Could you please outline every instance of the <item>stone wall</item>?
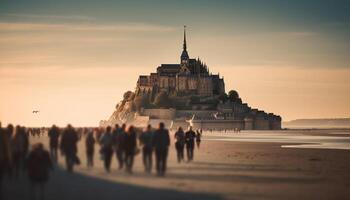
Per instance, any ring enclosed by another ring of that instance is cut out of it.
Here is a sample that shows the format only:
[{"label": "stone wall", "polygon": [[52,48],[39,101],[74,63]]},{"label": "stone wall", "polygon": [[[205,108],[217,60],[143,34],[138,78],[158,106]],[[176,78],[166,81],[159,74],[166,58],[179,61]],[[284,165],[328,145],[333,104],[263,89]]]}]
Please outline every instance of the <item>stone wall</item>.
[{"label": "stone wall", "polygon": [[186,91],[187,89],[187,77],[185,76],[181,76],[177,77],[177,90],[182,91]]},{"label": "stone wall", "polygon": [[211,77],[200,77],[198,83],[198,95],[203,96],[211,96],[213,91],[213,85]]},{"label": "stone wall", "polygon": [[187,118],[187,119],[192,117],[194,114],[202,118],[204,118],[208,116],[211,116],[218,111],[214,110],[177,110],[176,113],[176,117],[179,118]]},{"label": "stone wall", "polygon": [[254,121],[254,130],[269,130],[270,128],[269,120],[262,118],[256,118]]},{"label": "stone wall", "polygon": [[157,128],[159,127],[159,123],[162,123],[160,122],[164,123],[165,127],[165,128],[169,129],[171,127],[172,121],[173,120],[169,120],[155,119],[150,119],[148,123],[148,125],[149,123],[152,127]]},{"label": "stone wall", "polygon": [[149,116],[151,120],[152,119],[167,119],[171,120],[175,118],[176,112],[176,110],[174,109],[143,109],[141,115],[145,116]]},{"label": "stone wall", "polygon": [[142,116],[136,115],[134,119],[134,120],[129,122],[128,125],[132,125],[136,127],[146,127],[149,123],[149,116]]},{"label": "stone wall", "polygon": [[201,129],[206,130],[210,129],[215,130],[220,130],[236,129],[244,130],[244,121],[242,120],[194,120],[189,124],[195,129]]},{"label": "stone wall", "polygon": [[269,121],[270,125],[270,129],[273,130],[280,130],[282,128],[281,125],[281,120],[271,120]]},{"label": "stone wall", "polygon": [[249,118],[245,118],[244,121],[244,130],[253,130],[254,128],[254,124],[253,119]]}]

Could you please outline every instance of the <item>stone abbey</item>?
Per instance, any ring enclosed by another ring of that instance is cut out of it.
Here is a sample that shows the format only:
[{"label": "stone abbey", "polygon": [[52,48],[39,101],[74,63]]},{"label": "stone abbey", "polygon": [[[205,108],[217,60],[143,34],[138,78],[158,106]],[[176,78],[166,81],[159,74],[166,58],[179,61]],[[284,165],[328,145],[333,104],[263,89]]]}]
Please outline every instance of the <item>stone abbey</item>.
[{"label": "stone abbey", "polygon": [[196,95],[204,97],[207,96],[219,95],[225,93],[225,89],[224,80],[217,75],[210,74],[207,66],[199,59],[190,59],[187,50],[186,37],[186,33],[184,29],[184,34],[183,49],[182,53],[180,57],[180,64],[162,64],[157,68],[157,72],[149,75],[141,75],[138,80],[137,85],[136,94],[144,93],[155,94],[161,91],[171,94],[192,95]]},{"label": "stone abbey", "polygon": [[224,79],[218,74],[214,74],[210,73],[208,66],[199,59],[191,59],[187,51],[186,33],[186,29],[184,29],[183,47],[179,64],[162,64],[158,66],[156,72],[145,75],[140,75],[137,82],[135,92],[129,91],[125,92],[123,100],[117,104],[116,109],[108,120],[101,120],[100,126],[112,125],[116,123],[124,123],[133,124],[137,126],[155,125],[160,122],[164,122],[170,128],[176,129],[181,126],[186,129],[189,126],[200,129],[221,130],[226,129],[253,130],[276,130],[281,129],[281,117],[272,113],[267,113],[263,111],[249,107],[247,103],[243,103],[236,90],[230,90],[226,95]]}]

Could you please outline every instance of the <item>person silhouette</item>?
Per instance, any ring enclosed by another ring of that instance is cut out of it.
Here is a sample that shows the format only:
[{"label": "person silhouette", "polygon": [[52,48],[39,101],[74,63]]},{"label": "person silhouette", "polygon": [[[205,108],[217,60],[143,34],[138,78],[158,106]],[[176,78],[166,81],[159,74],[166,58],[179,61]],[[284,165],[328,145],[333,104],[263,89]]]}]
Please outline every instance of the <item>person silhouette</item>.
[{"label": "person silhouette", "polygon": [[124,142],[125,158],[126,171],[129,173],[132,173],[132,169],[133,165],[136,147],[137,143],[136,132],[133,126],[129,126],[128,130],[126,133]]},{"label": "person silhouette", "polygon": [[116,124],[115,127],[115,129],[113,133],[114,144],[115,148],[116,156],[118,163],[118,169],[122,169],[124,164],[125,157],[124,146],[124,141],[126,133],[125,131],[126,127],[126,126],[124,123],[120,129],[118,124]]},{"label": "person silhouette", "polygon": [[6,148],[9,155],[8,156],[9,159],[5,169],[6,173],[9,176],[7,177],[12,177],[13,175],[13,167],[12,169],[13,161],[13,143],[12,145],[13,140],[14,126],[12,124],[8,124],[6,128],[3,130],[6,143],[8,144],[7,148]]},{"label": "person silhouette", "polygon": [[170,140],[169,131],[164,127],[164,123],[160,123],[159,126],[159,128],[155,131],[153,139],[153,146],[155,150],[156,156],[156,167],[157,175],[160,176],[164,176],[166,171],[167,164],[168,148],[170,144]]},{"label": "person silhouette", "polygon": [[202,133],[202,129],[198,130],[196,132],[196,141],[197,147],[199,150],[200,146]]},{"label": "person silhouette", "polygon": [[0,198],[2,198],[2,181],[4,176],[8,171],[11,161],[10,142],[5,129],[1,127],[1,121],[0,124]]},{"label": "person silhouette", "polygon": [[111,159],[112,159],[113,151],[113,137],[111,132],[111,128],[109,125],[106,129],[106,131],[102,136],[100,139],[101,148],[100,152],[101,152],[104,163],[105,170],[108,172],[110,172]]},{"label": "person silhouette", "polygon": [[194,156],[194,140],[196,136],[195,132],[192,130],[192,126],[190,126],[188,131],[185,133],[186,145],[187,156],[188,162],[193,160]]},{"label": "person silhouette", "polygon": [[48,133],[49,140],[50,152],[51,157],[55,163],[56,161],[57,163],[58,155],[57,156],[58,149],[58,143],[60,134],[60,130],[59,129],[56,125],[52,125]]},{"label": "person silhouette", "polygon": [[39,186],[40,194],[40,199],[44,199],[44,188],[46,183],[49,179],[49,171],[53,169],[52,163],[51,161],[49,151],[45,150],[42,143],[38,143],[38,144],[33,145],[32,149],[29,154],[27,160],[27,170],[28,176],[31,182],[31,191],[32,199],[37,199],[35,198],[36,194],[36,187]]},{"label": "person silhouette", "polygon": [[72,172],[75,164],[80,164],[80,160],[79,159],[77,156],[77,143],[79,140],[79,138],[75,129],[69,124],[68,124],[66,129],[63,132],[61,139],[60,145],[61,153],[65,156],[66,166],[68,172]]},{"label": "person silhouette", "polygon": [[142,151],[143,162],[145,170],[147,173],[151,173],[152,167],[152,155],[153,149],[152,147],[153,133],[151,129],[151,125],[148,125],[145,131],[143,132],[142,133],[139,138],[140,142],[143,146]]},{"label": "person silhouette", "polygon": [[182,128],[183,127],[179,127],[177,132],[176,132],[174,136],[176,140],[175,145],[175,146],[177,153],[177,159],[179,163],[184,160],[184,152],[185,140],[186,142],[185,138],[185,134]]},{"label": "person silhouette", "polygon": [[12,148],[13,166],[15,171],[15,177],[18,178],[20,171],[20,170],[24,170],[24,162],[28,152],[29,146],[29,141],[27,133],[26,135],[25,127],[22,127],[18,125],[17,127],[16,125],[16,132],[12,140]]},{"label": "person silhouette", "polygon": [[96,140],[95,139],[93,133],[94,133],[92,129],[88,129],[86,135],[87,133],[85,140],[86,149],[87,161],[87,166],[88,168],[93,167],[94,163],[93,161],[94,153],[94,148]]}]

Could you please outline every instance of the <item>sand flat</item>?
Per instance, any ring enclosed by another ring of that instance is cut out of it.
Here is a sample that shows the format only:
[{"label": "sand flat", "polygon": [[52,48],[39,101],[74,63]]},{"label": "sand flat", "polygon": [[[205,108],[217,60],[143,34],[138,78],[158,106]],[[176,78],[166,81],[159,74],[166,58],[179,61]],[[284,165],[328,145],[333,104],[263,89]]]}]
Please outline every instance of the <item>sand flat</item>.
[{"label": "sand flat", "polygon": [[[153,198],[172,199],[348,199],[350,192],[350,150],[322,149],[281,148],[285,143],[275,142],[267,142],[208,140],[209,136],[206,132],[199,150],[196,148],[194,162],[177,164],[173,141],[169,154],[169,168],[165,178],[155,177],[154,172],[150,175],[144,173],[140,154],[135,157],[134,175],[129,175],[122,171],[117,170],[115,156],[112,162],[112,171],[109,175],[104,171],[99,156],[96,151],[95,158],[96,162],[94,169],[87,169],[85,165],[85,152],[82,142],[79,143],[79,155],[82,160],[82,165],[76,168],[76,174],[70,174],[61,169],[63,162],[62,157],[47,186],[47,199],[149,199]],[[8,181],[5,190],[10,199],[23,199],[29,192],[28,183],[25,177],[21,177],[19,181]],[[239,134],[267,134],[271,135],[284,133],[282,132],[263,132],[243,132]],[[328,136],[328,132],[311,131],[310,135]],[[32,143],[41,141],[47,144],[47,137],[31,139]],[[231,138],[232,133],[214,133],[219,137],[224,134]],[[13,187],[21,188],[22,193],[15,193]],[[304,132],[294,132],[302,135],[309,134]]]}]

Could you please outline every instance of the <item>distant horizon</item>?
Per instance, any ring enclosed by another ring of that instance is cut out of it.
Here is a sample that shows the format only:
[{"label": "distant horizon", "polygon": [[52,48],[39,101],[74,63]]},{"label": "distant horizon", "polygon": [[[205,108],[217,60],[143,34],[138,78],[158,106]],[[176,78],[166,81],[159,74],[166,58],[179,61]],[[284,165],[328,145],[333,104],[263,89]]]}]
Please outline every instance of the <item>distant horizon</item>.
[{"label": "distant horizon", "polygon": [[[328,118],[303,118],[293,119],[289,121],[302,120],[336,120],[343,119],[341,120],[346,119],[350,119],[350,117],[339,118],[335,117],[332,118],[333,117]],[[286,122],[288,121],[283,121]]]}]

